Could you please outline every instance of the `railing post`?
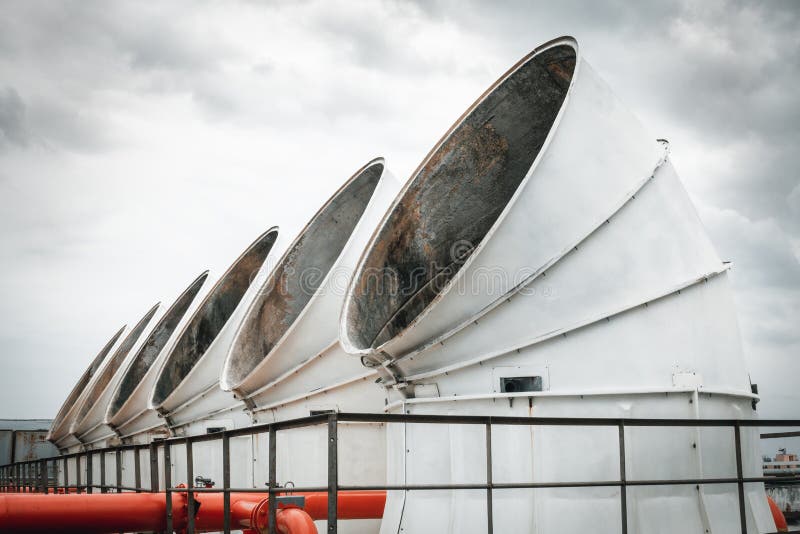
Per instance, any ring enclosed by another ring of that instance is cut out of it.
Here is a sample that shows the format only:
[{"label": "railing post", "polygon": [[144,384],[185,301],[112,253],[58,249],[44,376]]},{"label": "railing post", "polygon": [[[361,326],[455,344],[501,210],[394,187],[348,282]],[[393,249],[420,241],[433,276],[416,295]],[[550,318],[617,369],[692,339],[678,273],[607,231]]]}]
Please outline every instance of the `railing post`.
[{"label": "railing post", "polygon": [[137,489],[136,488],[136,493],[141,493],[141,456],[140,454],[141,450],[138,446],[133,448],[134,454],[134,485]]},{"label": "railing post", "polygon": [[122,493],[122,465],[121,461],[122,457],[121,451],[118,447],[115,451],[115,467],[116,487],[117,493]]},{"label": "railing post", "polygon": [[276,496],[277,476],[276,470],[277,456],[277,432],[274,425],[271,424],[269,428],[268,459],[269,480],[268,523],[268,530],[269,534],[277,534],[276,520],[277,504]]},{"label": "railing post", "polygon": [[80,455],[76,453],[75,457],[76,464],[76,493],[79,494],[81,493],[81,476]]},{"label": "railing post", "polygon": [[158,461],[158,454],[157,445],[155,442],[151,442],[149,448],[150,474],[150,492],[158,492],[159,488]]},{"label": "railing post", "polygon": [[744,494],[743,469],[742,459],[741,438],[740,425],[737,421],[734,425],[734,433],[736,460],[738,495],[738,500],[741,534],[747,534],[746,513]]},{"label": "railing post", "polygon": [[100,453],[100,489],[101,493],[107,493],[106,480],[106,453],[104,449]]},{"label": "railing post", "polygon": [[622,534],[628,534],[627,504],[627,489],[626,466],[625,435],[625,430],[624,421],[620,421],[618,428],[619,467],[620,485],[620,497],[621,519],[621,530]]},{"label": "railing post", "polygon": [[338,530],[337,520],[338,512],[337,508],[338,502],[338,422],[337,413],[334,412],[328,415],[328,519],[328,524],[327,529],[328,533],[335,534]]},{"label": "railing post", "polygon": [[87,470],[86,475],[86,492],[90,494],[93,493],[93,476],[92,459],[92,455],[91,451],[87,451],[86,456],[86,466]]},{"label": "railing post", "polygon": [[493,482],[492,451],[492,429],[491,422],[487,422],[485,426],[486,456],[486,462],[487,474],[486,478],[487,486],[486,494],[487,504],[487,534],[493,534],[493,491],[492,486]]},{"label": "railing post", "polygon": [[63,480],[64,484],[64,493],[69,495],[69,479],[68,462],[68,458],[65,456],[62,461]]},{"label": "railing post", "polygon": [[48,494],[49,492],[48,475],[47,471],[48,465],[48,461],[45,459],[40,461],[40,479],[41,489],[42,493]]},{"label": "railing post", "polygon": [[223,509],[224,513],[223,522],[223,530],[224,534],[230,534],[231,529],[230,526],[230,439],[227,431],[223,431],[222,440],[223,468]]},{"label": "railing post", "polygon": [[186,443],[186,459],[187,481],[187,487],[189,490],[187,494],[187,534],[195,534],[195,515],[194,511],[195,507],[194,494],[192,490],[194,486],[193,459],[193,447],[191,438],[187,438]]},{"label": "railing post", "polygon": [[171,468],[171,446],[169,441],[164,441],[164,475],[165,485],[166,507],[166,533],[173,533],[172,493]]}]

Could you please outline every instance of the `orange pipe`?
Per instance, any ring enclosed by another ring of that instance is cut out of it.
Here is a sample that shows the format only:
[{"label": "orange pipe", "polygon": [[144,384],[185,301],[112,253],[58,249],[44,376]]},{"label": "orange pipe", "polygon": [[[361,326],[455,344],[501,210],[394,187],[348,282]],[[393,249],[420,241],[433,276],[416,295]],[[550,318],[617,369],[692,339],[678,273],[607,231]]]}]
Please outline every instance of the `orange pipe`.
[{"label": "orange pipe", "polygon": [[276,516],[276,526],[278,531],[282,534],[319,534],[313,520],[310,515],[303,510],[298,508],[285,508],[277,511]]},{"label": "orange pipe", "polygon": [[788,524],[783,513],[773,499],[768,495],[767,497],[771,513],[776,526],[778,532],[788,532]]},{"label": "orange pipe", "polygon": [[[57,495],[30,494],[0,494],[0,532],[33,533],[37,532],[62,533],[101,533],[127,531],[162,531],[166,529],[166,498],[164,493],[77,494]],[[232,493],[230,497],[231,509],[231,524],[245,528],[265,528],[268,520],[268,493]],[[382,518],[386,495],[384,491],[370,492],[340,492],[337,499],[339,519]],[[222,530],[224,515],[224,496],[220,493],[195,493],[195,499],[200,505],[195,518],[195,527],[198,532],[212,532]],[[297,493],[305,497],[304,514],[312,519],[327,519],[327,493]],[[178,530],[185,528],[187,521],[186,493],[173,493],[172,499],[173,529]],[[297,513],[293,512],[286,516],[294,524],[303,524]]]},{"label": "orange pipe", "polygon": [[[386,491],[347,491],[338,493],[337,504],[337,519],[382,519],[386,500]],[[305,497],[305,504],[303,508],[314,520],[322,520],[327,519],[328,493],[298,493]]]},{"label": "orange pipe", "polygon": [[[0,531],[24,534],[57,532],[64,534],[154,531],[163,531],[166,527],[166,499],[164,493],[118,494],[89,494],[51,495],[26,493],[15,495],[0,495]],[[183,506],[183,499],[178,495],[173,495],[173,508],[177,510]],[[185,525],[180,514],[175,514],[175,529],[184,529]]]}]

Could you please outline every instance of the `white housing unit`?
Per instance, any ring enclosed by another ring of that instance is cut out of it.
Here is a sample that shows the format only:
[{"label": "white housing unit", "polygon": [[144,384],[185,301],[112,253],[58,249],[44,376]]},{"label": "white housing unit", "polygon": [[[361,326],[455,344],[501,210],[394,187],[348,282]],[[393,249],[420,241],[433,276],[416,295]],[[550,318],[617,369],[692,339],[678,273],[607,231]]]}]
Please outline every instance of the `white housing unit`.
[{"label": "white housing unit", "polygon": [[[653,139],[581,57],[574,39],[561,38],[540,46],[506,73],[470,108],[423,161],[368,244],[350,286],[341,319],[341,344],[380,374],[390,396],[389,411],[417,414],[675,418],[753,418],[751,393],[724,264],[718,258],[668,158],[666,142]],[[554,482],[615,480],[619,476],[618,436],[616,427],[515,427],[494,427],[492,453],[494,482]],[[410,424],[393,425],[388,435],[390,484],[443,484],[482,483],[487,479],[483,427]],[[548,533],[617,532],[621,528],[619,487],[493,490],[494,531]],[[626,467],[628,479],[736,476],[732,429],[627,428]],[[734,532],[739,528],[736,485],[679,485],[628,488],[628,522],[633,532]],[[486,532],[485,490],[390,492],[381,532]],[[750,533],[774,530],[762,484],[747,484],[746,515]],[[761,464],[756,430],[741,430],[745,476],[759,476]]]}]

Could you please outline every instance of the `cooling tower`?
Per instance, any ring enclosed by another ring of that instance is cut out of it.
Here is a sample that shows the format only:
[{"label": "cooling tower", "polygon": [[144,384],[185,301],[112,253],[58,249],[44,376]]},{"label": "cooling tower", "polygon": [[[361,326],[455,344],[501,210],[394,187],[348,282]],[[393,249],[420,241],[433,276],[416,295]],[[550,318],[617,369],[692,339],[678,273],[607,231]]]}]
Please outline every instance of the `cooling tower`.
[{"label": "cooling tower", "polygon": [[92,361],[87,369],[81,376],[63,404],[53,421],[47,439],[52,442],[58,444],[68,435],[68,431],[74,417],[75,410],[78,406],[79,400],[89,382],[101,366],[114,345],[122,334],[127,326],[123,326],[110,339]]},{"label": "cooling tower", "polygon": [[194,302],[208,276],[207,270],[194,280],[177,298],[150,333],[147,339],[140,347],[125,369],[106,411],[105,423],[116,430],[121,437],[136,436],[150,437],[147,432],[163,426],[164,420],[146,406],[156,378],[156,373],[162,358],[166,356],[166,347]]},{"label": "cooling tower", "polygon": [[[508,71],[473,104],[425,158],[381,222],[360,259],[343,307],[340,328],[342,346],[379,374],[389,397],[388,412],[417,414],[677,418],[754,418],[752,401],[725,264],[719,260],[669,160],[666,142],[654,140],[580,55],[576,41],[561,37],[536,49]],[[493,427],[492,472],[494,484],[615,480],[620,470],[616,427]],[[388,484],[483,484],[487,475],[484,429],[476,426],[393,424],[388,435]],[[621,530],[620,487],[493,489],[494,532],[572,533]],[[625,467],[628,479],[737,476],[731,429],[627,428]],[[682,532],[736,532],[739,526],[736,485],[631,486],[627,493],[628,527],[639,533]],[[485,490],[391,491],[380,532],[486,532],[487,514]],[[747,523],[751,533],[774,529],[761,484],[746,484]],[[761,476],[757,431],[742,429],[744,476]]]},{"label": "cooling tower", "polygon": [[164,419],[167,425],[174,428],[208,418],[219,412],[227,411],[239,416],[240,424],[249,424],[249,419],[238,408],[241,404],[219,388],[219,378],[224,358],[235,332],[250,302],[256,297],[259,285],[258,276],[278,237],[278,229],[273,227],[256,239],[218,280],[183,327],[163,359],[148,401],[148,408],[157,411]]},{"label": "cooling tower", "polygon": [[145,314],[120,343],[100,372],[97,373],[87,388],[79,403],[74,419],[70,427],[70,433],[85,446],[91,446],[96,442],[114,437],[115,433],[113,429],[104,424],[104,414],[113,393],[121,377],[119,372],[127,358],[132,354],[151,320],[161,305],[157,303],[145,313]]}]

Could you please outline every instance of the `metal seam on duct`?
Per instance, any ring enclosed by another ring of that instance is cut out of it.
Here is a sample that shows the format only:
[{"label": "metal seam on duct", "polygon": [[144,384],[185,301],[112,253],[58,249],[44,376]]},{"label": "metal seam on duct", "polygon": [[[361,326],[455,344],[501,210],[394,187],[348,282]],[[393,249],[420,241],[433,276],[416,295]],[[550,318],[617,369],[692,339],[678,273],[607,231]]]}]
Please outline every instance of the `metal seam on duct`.
[{"label": "metal seam on duct", "polygon": [[456,395],[441,397],[408,398],[395,401],[386,405],[383,412],[388,413],[405,404],[425,404],[446,402],[469,401],[491,399],[525,398],[534,397],[544,398],[555,397],[604,396],[627,395],[652,395],[675,394],[688,394],[696,392],[700,395],[712,395],[736,397],[758,398],[758,396],[744,390],[720,389],[701,389],[687,388],[666,389],[660,388],[649,389],[645,388],[639,389],[634,388],[615,390],[590,390],[555,392],[544,391],[540,392],[501,393],[466,395]]},{"label": "metal seam on duct", "polygon": [[292,368],[265,385],[254,391],[246,395],[242,395],[243,399],[247,397],[253,397],[262,393],[276,386],[289,377],[324,355],[327,351],[338,345],[338,340],[335,340],[322,351],[309,358],[293,368]]},{"label": "metal seam on duct", "polygon": [[670,289],[666,292],[655,295],[633,304],[619,308],[611,313],[576,323],[570,326],[543,334],[525,343],[491,352],[478,357],[432,371],[403,377],[404,382],[423,379],[460,369],[502,356],[518,350],[523,350],[561,335],[567,334],[587,327],[607,319],[627,313],[646,305],[679,293],[683,290],[696,286],[727,271],[730,267],[726,264],[721,269],[707,273],[698,278],[694,278]]},{"label": "metal seam on duct", "polygon": [[198,400],[219,387],[219,383],[214,383],[208,387],[187,400],[172,410],[166,410],[162,408],[164,415],[171,415],[176,414],[188,408],[192,405]]},{"label": "metal seam on duct", "polygon": [[659,158],[650,175],[640,181],[612,211],[609,215],[603,218],[588,233],[573,244],[563,249],[562,253],[552,258],[548,262],[519,284],[471,317],[463,322],[415,350],[401,356],[384,361],[383,366],[391,376],[399,377],[402,382],[402,376],[396,376],[390,368],[398,363],[423,353],[432,346],[441,343],[474,323],[496,308],[502,305],[523,289],[535,281],[544,273],[573,252],[583,243],[590,238],[611,219],[623,210],[647,185],[653,181],[657,173],[668,160],[669,146],[666,141],[659,140],[663,147],[663,155]]},{"label": "metal seam on duct", "polygon": [[370,370],[367,372],[362,374],[316,390],[302,394],[296,395],[271,404],[258,407],[255,411],[260,412],[296,402],[304,399],[326,393],[329,391],[369,378],[376,375],[378,371]]}]

